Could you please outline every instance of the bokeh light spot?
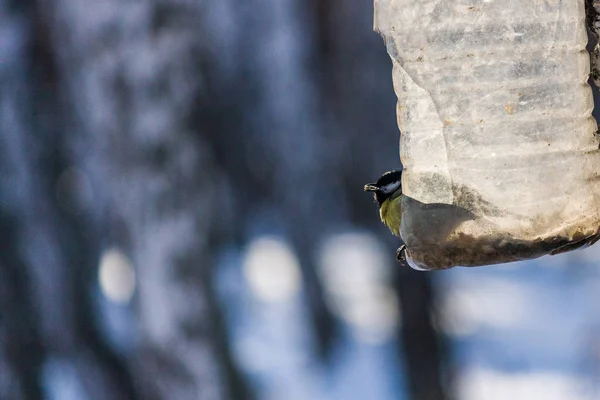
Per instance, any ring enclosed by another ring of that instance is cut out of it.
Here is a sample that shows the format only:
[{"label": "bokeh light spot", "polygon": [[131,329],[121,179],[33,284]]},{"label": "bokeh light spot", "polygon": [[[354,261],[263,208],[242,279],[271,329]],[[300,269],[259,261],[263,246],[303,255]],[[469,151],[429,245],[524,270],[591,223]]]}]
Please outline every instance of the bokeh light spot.
[{"label": "bokeh light spot", "polygon": [[136,281],[135,273],[131,261],[124,253],[117,249],[112,248],[105,251],[101,258],[99,268],[99,281],[102,292],[106,297],[112,301],[119,303],[128,303],[131,299],[135,291]]},{"label": "bokeh light spot", "polygon": [[324,242],[321,254],[319,269],[326,291],[325,295],[333,312],[350,325],[356,339],[369,344],[377,344],[385,342],[393,337],[400,321],[400,310],[398,298],[393,290],[390,277],[391,269],[385,254],[385,249],[377,239],[371,235],[359,233],[348,233],[333,236]]},{"label": "bokeh light spot", "polygon": [[261,237],[251,242],[247,250],[243,266],[243,274],[249,285],[254,296],[263,301],[270,302],[282,302],[290,299],[299,292],[301,285],[301,275],[298,261],[291,249],[284,241],[274,237]]}]

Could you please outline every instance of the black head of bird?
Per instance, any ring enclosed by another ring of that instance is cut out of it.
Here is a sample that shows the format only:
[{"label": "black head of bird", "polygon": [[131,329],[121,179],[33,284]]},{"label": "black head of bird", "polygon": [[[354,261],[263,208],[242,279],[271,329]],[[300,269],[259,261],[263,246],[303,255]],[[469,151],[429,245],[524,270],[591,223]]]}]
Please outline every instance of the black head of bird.
[{"label": "black head of bird", "polygon": [[393,170],[385,173],[374,183],[369,183],[364,186],[364,190],[367,191],[374,192],[374,197],[380,208],[385,201],[399,196],[402,192],[401,179],[402,175],[402,171]]}]

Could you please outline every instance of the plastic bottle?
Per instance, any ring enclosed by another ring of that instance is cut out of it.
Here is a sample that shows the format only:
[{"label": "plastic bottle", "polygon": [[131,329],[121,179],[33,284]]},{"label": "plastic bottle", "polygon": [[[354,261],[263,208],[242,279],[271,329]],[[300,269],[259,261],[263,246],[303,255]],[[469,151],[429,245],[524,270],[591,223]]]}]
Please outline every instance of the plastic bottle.
[{"label": "plastic bottle", "polygon": [[591,244],[598,240],[600,224],[600,158],[596,123],[592,116],[593,100],[588,80],[590,65],[587,43],[585,4],[583,0],[476,1],[462,0],[375,0],[375,28],[383,37],[392,60],[394,88],[398,97],[397,114],[400,131],[400,155],[403,166],[403,217],[401,235],[407,246],[407,256],[412,266],[421,269],[443,269],[458,265],[475,266],[527,259],[561,252]]}]

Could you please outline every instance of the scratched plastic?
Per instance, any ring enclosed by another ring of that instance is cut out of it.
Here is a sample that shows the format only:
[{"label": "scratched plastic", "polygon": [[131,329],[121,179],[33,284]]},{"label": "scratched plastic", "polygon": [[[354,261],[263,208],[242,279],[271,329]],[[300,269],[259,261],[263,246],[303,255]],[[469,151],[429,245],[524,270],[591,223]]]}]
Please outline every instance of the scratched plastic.
[{"label": "scratched plastic", "polygon": [[600,224],[600,158],[596,123],[591,114],[594,105],[588,79],[590,64],[587,43],[584,0],[475,1],[471,0],[375,0],[375,30],[381,34],[392,59],[394,88],[398,97],[397,112],[400,131],[400,156],[403,167],[403,218],[401,233],[411,267],[426,270],[485,265],[533,258],[548,254],[555,254],[592,244],[597,240]]}]

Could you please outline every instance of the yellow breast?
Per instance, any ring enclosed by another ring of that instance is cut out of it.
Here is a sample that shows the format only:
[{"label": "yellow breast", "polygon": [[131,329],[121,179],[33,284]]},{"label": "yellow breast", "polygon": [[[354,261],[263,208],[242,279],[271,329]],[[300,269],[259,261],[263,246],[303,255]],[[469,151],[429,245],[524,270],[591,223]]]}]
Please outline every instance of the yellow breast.
[{"label": "yellow breast", "polygon": [[400,236],[401,214],[401,202],[402,196],[397,196],[397,197],[389,199],[383,202],[380,208],[380,217],[382,221],[390,230],[395,236]]}]

